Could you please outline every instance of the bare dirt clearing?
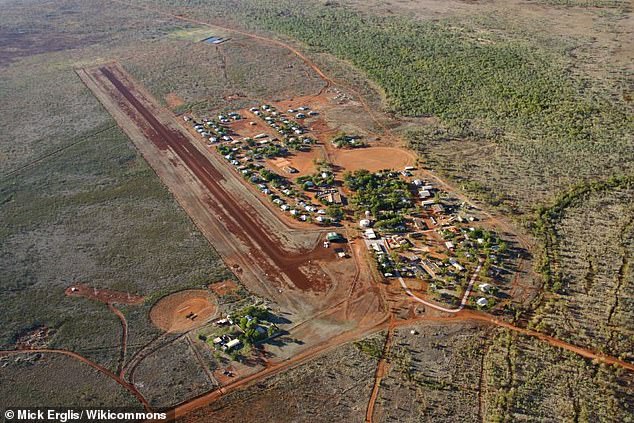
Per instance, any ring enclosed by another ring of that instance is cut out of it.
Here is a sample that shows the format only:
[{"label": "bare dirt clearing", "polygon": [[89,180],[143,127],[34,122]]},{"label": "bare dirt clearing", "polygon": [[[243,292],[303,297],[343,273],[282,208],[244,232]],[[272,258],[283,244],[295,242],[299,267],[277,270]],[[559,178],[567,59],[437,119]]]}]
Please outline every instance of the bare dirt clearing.
[{"label": "bare dirt clearing", "polygon": [[107,289],[100,289],[92,287],[86,284],[77,284],[66,289],[65,294],[70,297],[82,297],[108,304],[121,304],[134,305],[143,303],[144,297],[124,292]]},{"label": "bare dirt clearing", "polygon": [[159,300],[152,308],[150,312],[150,319],[155,326],[165,331],[175,333],[186,332],[192,329],[202,326],[215,316],[217,309],[216,301],[208,290],[185,290],[170,295]]},{"label": "bare dirt clearing", "polygon": [[332,155],[335,164],[349,171],[364,169],[374,172],[385,169],[392,169],[401,170],[407,166],[413,166],[416,162],[416,156],[412,153],[404,149],[389,147],[369,147],[350,150],[335,150]]},{"label": "bare dirt clearing", "polygon": [[225,281],[219,282],[209,285],[209,289],[211,289],[216,295],[221,296],[227,295],[237,291],[239,287],[234,281],[229,280]]},{"label": "bare dirt clearing", "polygon": [[185,104],[185,102],[178,94],[171,92],[173,93],[169,93],[165,96],[165,100],[169,108],[176,108]]}]

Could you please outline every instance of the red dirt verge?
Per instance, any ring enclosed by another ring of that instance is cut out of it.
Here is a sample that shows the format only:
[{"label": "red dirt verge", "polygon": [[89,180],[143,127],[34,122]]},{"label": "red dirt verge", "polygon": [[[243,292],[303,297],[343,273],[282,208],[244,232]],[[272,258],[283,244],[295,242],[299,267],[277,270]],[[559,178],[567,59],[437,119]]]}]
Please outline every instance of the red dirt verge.
[{"label": "red dirt verge", "polygon": [[120,304],[135,305],[143,303],[144,297],[125,292],[106,289],[93,288],[86,284],[79,284],[68,287],[65,291],[65,294],[70,297],[82,297],[108,304]]}]

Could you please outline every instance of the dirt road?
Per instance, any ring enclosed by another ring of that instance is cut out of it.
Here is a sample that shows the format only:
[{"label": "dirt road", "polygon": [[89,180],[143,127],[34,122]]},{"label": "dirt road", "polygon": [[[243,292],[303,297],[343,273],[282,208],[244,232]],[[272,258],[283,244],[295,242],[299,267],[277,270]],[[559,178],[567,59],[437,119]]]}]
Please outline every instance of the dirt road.
[{"label": "dirt road", "polygon": [[118,309],[111,303],[108,303],[108,307],[119,319],[121,323],[122,328],[122,332],[120,354],[117,370],[118,377],[123,377],[123,368],[127,351],[128,331],[128,326],[127,321],[123,313]]},{"label": "dirt road", "polygon": [[392,318],[388,329],[382,355],[377,365],[375,376],[375,381],[366,412],[366,417],[365,419],[366,423],[372,423],[374,420],[374,410],[381,383],[387,371],[388,359],[392,344],[395,325],[395,320]]},{"label": "dirt road", "polygon": [[398,279],[401,286],[407,295],[411,297],[413,300],[435,309],[441,311],[449,313],[457,313],[464,309],[476,280],[483,265],[479,264],[475,270],[469,282],[467,289],[466,289],[460,304],[457,308],[451,309],[444,307],[428,301],[424,300],[417,296],[409,289],[404,280],[401,276],[397,274]]},{"label": "dirt road", "polygon": [[55,349],[29,349],[27,350],[6,350],[0,351],[0,357],[21,354],[31,354],[36,353],[49,354],[58,354],[65,355],[80,361],[112,379],[127,390],[139,400],[139,401],[148,412],[152,410],[149,403],[141,393],[136,388],[133,384],[127,382],[117,375],[99,364],[95,363],[79,354],[71,351]]}]

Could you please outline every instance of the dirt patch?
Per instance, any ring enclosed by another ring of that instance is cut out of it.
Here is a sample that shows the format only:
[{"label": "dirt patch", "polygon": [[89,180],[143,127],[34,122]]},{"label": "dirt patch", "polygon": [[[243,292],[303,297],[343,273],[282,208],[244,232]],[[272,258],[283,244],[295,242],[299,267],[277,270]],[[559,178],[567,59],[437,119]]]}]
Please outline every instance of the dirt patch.
[{"label": "dirt patch", "polygon": [[68,287],[65,291],[65,295],[72,297],[82,297],[108,304],[108,303],[115,304],[125,304],[134,305],[143,303],[144,297],[125,292],[106,289],[100,289],[92,287],[86,284],[79,284]]},{"label": "dirt patch", "polygon": [[209,289],[211,289],[216,295],[221,296],[227,295],[237,291],[239,288],[236,282],[229,280],[215,283],[209,285]]},{"label": "dirt patch", "polygon": [[165,100],[168,106],[168,107],[173,109],[183,105],[185,102],[182,98],[172,91],[171,93],[169,93],[165,96]]},{"label": "dirt patch", "polygon": [[[315,159],[323,159],[323,153],[314,148],[309,152],[297,153],[286,157],[267,160],[267,163],[274,167],[275,171],[289,177],[289,178],[293,179],[316,172]],[[285,169],[288,167],[296,168],[297,172],[289,175]]]},{"label": "dirt patch", "polygon": [[185,290],[167,296],[158,301],[152,308],[150,312],[150,319],[154,325],[163,330],[169,332],[185,332],[194,328],[200,327],[206,323],[216,314],[217,306],[212,294],[206,290]]},{"label": "dirt patch", "polygon": [[390,147],[369,147],[360,149],[348,150],[335,150],[332,156],[335,164],[349,171],[353,171],[361,169],[366,169],[373,172],[385,169],[390,169],[401,170],[406,166],[413,166],[416,161],[415,155],[403,149]]}]

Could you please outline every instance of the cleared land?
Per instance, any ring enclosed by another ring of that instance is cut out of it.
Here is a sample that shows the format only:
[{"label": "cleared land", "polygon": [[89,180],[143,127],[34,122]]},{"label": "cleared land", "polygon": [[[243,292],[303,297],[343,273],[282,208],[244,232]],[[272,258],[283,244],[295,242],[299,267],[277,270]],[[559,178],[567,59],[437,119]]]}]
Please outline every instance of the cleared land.
[{"label": "cleared land", "polygon": [[[344,287],[337,288],[335,281],[328,274],[336,269],[328,267],[328,263],[337,260],[333,252],[318,245],[319,233],[303,233],[280,227],[279,219],[262,220],[258,212],[269,210],[261,207],[257,212],[253,205],[236,199],[236,192],[229,192],[225,187],[229,178],[236,179],[232,172],[221,173],[222,166],[215,157],[204,150],[200,150],[196,142],[189,139],[189,135],[181,129],[167,126],[156,118],[172,119],[154,107],[137,91],[131,92],[133,84],[122,75],[122,70],[103,67],[80,73],[87,84],[93,88],[107,107],[114,106],[118,109],[111,109],[115,117],[122,119],[122,127],[129,128],[139,117],[143,135],[130,129],[131,135],[146,158],[152,165],[200,226],[216,243],[216,247],[230,265],[237,264],[242,271],[252,270],[250,277],[242,273],[245,284],[259,293],[275,297],[286,297],[275,294],[276,290],[289,292],[293,289],[308,292],[336,292]],[[184,181],[201,194],[195,198],[181,189]],[[251,258],[248,262],[237,258],[238,252]],[[349,275],[349,282],[355,278],[354,266]],[[239,180],[234,183],[248,193]],[[225,239],[224,246],[219,245],[217,241]],[[300,251],[288,250],[291,245]],[[189,168],[196,179],[191,178]],[[120,79],[126,80],[127,84],[121,83]],[[279,232],[273,230],[275,223]],[[210,212],[217,218],[212,220]]]},{"label": "cleared land", "polygon": [[109,304],[127,304],[129,305],[140,304],[144,301],[143,297],[124,292],[107,289],[100,289],[91,287],[86,284],[76,284],[66,289],[65,294],[71,297],[81,297],[90,299]]},{"label": "cleared land", "polygon": [[217,307],[214,299],[209,291],[203,290],[186,290],[171,294],[157,301],[150,311],[149,317],[153,324],[164,331],[178,333],[185,332],[205,324],[216,315]]},{"label": "cleared land", "polygon": [[362,422],[366,404],[366,399],[372,388],[372,377],[377,358],[362,352],[360,347],[348,344],[307,364],[261,382],[245,390],[230,394],[211,404],[176,421],[193,422],[209,419],[228,421],[285,421],[292,422],[339,421]]},{"label": "cleared land", "polygon": [[364,169],[374,172],[385,169],[402,169],[406,167],[415,165],[416,161],[415,155],[402,149],[386,147],[371,147],[348,150],[339,150],[332,153],[332,157],[334,164],[349,171]]}]

